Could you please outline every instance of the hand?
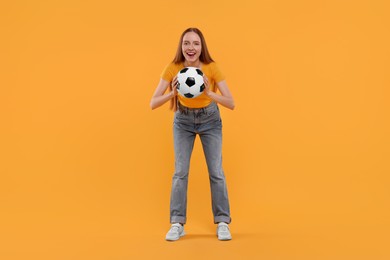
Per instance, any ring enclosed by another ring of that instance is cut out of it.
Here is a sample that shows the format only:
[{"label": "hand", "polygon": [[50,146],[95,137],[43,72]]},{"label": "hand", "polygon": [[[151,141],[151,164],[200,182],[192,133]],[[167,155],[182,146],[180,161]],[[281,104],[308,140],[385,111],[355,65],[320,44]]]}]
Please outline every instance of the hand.
[{"label": "hand", "polygon": [[178,94],[177,87],[178,83],[177,76],[175,76],[172,81],[171,84],[171,86],[172,92],[170,92],[174,94],[171,94],[173,98],[174,97]]},{"label": "hand", "polygon": [[208,79],[206,75],[203,75],[205,89],[204,90],[205,95],[208,96],[209,96],[209,95],[211,92],[209,83]]}]

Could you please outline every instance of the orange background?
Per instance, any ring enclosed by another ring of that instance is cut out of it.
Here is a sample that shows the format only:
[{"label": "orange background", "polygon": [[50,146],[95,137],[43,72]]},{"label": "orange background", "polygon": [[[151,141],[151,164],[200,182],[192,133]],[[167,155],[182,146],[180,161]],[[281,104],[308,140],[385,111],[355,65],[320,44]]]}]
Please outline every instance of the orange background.
[{"label": "orange background", "polygon": [[[330,1],[245,0],[234,2],[201,0],[189,2],[173,0],[159,1],[15,1],[0,2],[0,120],[0,259],[171,259],[176,256],[187,259],[345,259],[389,259],[390,205],[390,117],[389,92],[390,25],[388,1]],[[224,165],[231,203],[233,240],[227,243],[216,240],[212,218],[208,176],[200,142],[196,141],[190,172],[187,236],[173,244],[163,240],[169,227],[169,198],[173,166],[172,115],[166,106],[151,112],[149,102],[164,67],[174,57],[180,33],[188,27],[198,27],[203,31],[213,58],[220,64],[236,102],[236,111],[221,108],[224,127]]]}]

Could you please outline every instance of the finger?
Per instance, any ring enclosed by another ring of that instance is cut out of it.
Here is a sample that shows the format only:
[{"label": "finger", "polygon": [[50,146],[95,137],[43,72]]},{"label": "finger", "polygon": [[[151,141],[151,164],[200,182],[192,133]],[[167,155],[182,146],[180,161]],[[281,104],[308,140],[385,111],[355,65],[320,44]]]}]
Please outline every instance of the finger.
[{"label": "finger", "polygon": [[208,84],[208,79],[205,75],[204,78],[204,82]]},{"label": "finger", "polygon": [[171,83],[172,88],[173,87],[176,86],[178,82],[177,83],[177,79],[174,78]]}]

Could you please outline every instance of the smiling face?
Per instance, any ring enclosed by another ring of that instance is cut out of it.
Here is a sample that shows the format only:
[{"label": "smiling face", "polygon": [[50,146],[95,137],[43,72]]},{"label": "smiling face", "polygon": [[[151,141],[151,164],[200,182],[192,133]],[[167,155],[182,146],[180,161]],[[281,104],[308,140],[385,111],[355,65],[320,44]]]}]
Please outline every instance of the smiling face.
[{"label": "smiling face", "polygon": [[200,63],[200,62],[199,58],[202,50],[201,40],[198,34],[194,32],[188,32],[183,36],[182,45],[182,52],[185,58],[185,66],[190,66],[199,67]]}]

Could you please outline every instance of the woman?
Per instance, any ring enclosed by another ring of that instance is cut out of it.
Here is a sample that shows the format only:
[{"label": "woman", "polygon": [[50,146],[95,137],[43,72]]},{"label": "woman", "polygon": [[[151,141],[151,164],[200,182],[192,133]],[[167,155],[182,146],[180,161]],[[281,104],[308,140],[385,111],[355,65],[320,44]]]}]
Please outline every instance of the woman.
[{"label": "woman", "polygon": [[[217,103],[230,109],[234,110],[234,101],[223,75],[209,54],[204,37],[200,30],[196,28],[189,28],[182,33],[175,58],[164,70],[159,83],[151,99],[151,108],[155,109],[170,100],[172,109],[175,113],[173,126],[174,130],[175,172],[172,181],[172,185],[170,205],[170,221],[172,225],[166,236],[166,240],[174,241],[185,235],[184,226],[186,218],[188,174],[190,159],[196,135],[200,136],[208,168],[212,195],[212,207],[214,218],[214,223],[218,224],[217,235],[219,240],[230,240],[231,236],[228,225],[231,221],[229,203],[225,178],[222,166],[222,124]],[[203,71],[205,87],[202,95],[192,99],[177,95],[177,74],[183,67],[197,67]],[[221,94],[216,94],[217,88]]]}]

